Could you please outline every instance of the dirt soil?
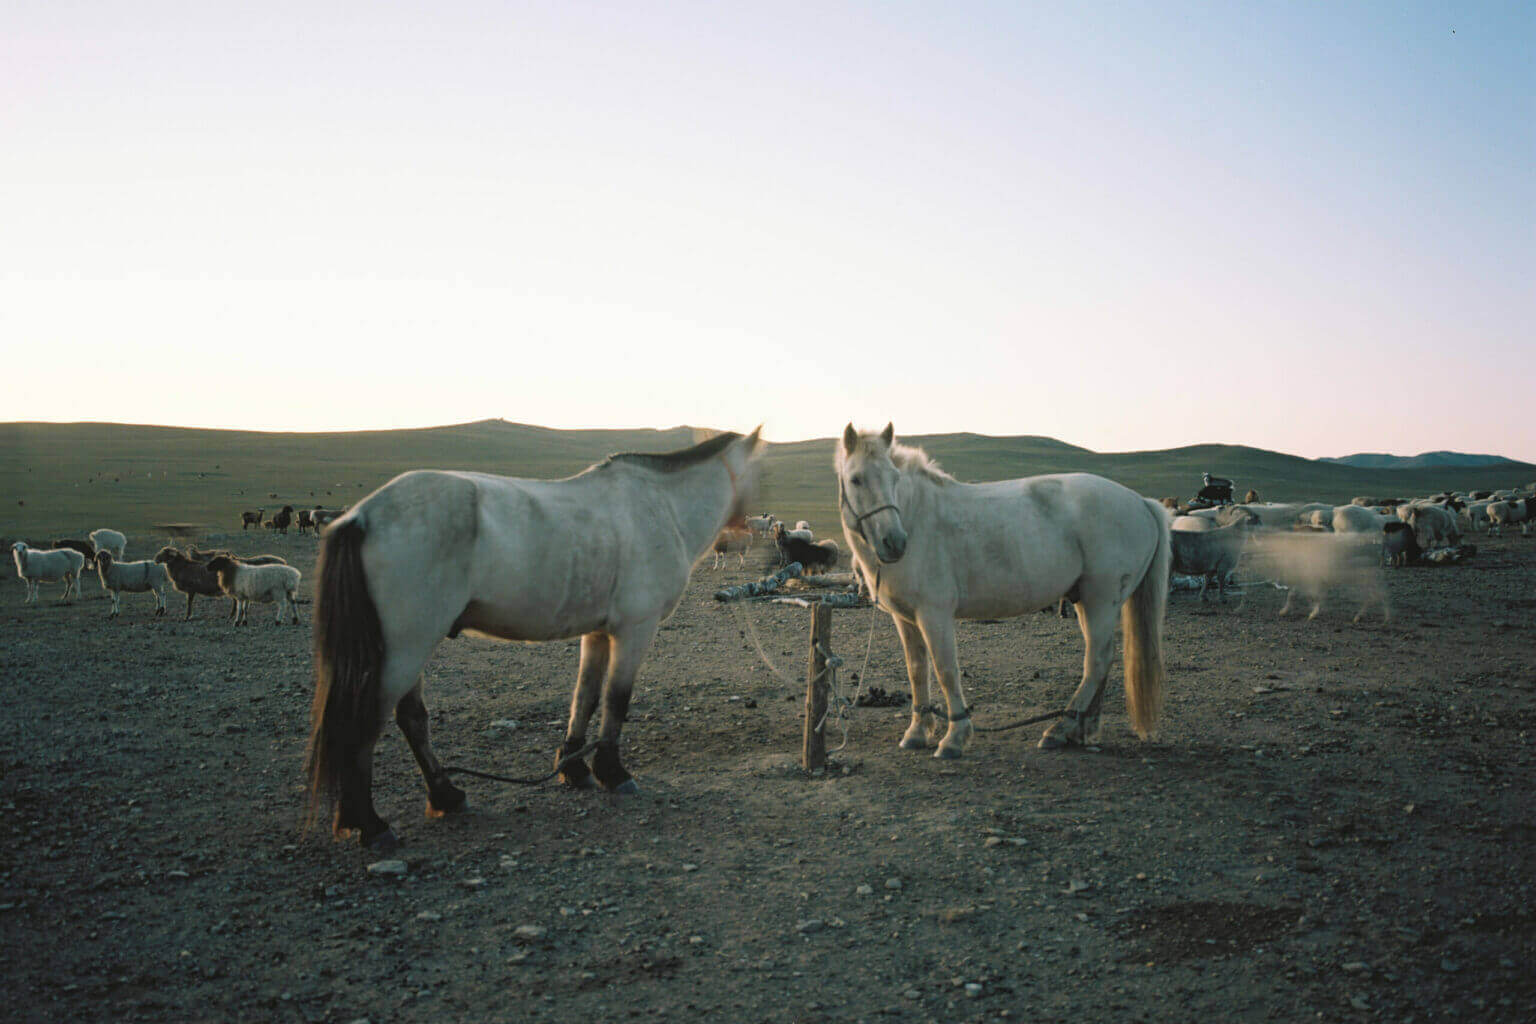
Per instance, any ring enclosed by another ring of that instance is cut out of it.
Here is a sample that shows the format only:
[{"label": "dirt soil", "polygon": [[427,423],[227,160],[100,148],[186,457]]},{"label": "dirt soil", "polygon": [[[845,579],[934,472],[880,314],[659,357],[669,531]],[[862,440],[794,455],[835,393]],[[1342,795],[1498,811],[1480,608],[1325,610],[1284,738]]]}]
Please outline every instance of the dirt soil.
[{"label": "dirt soil", "polygon": [[[369,875],[377,856],[301,829],[301,765],[310,697],[309,625],[273,627],[269,605],[236,630],[203,598],[192,621],[153,618],[149,595],[127,595],[118,621],[94,578],[74,603],[23,605],[20,580],[0,583],[0,672],[8,705],[0,726],[0,967],[10,1020],[503,1021],[1439,1020],[1528,1021],[1536,998],[1533,900],[1536,539],[1486,539],[1469,565],[1388,571],[1394,621],[1353,626],[1343,605],[1312,622],[1276,618],[1282,594],[1260,587],[1223,606],[1174,594],[1168,621],[1169,697],[1157,739],[1142,743],[1128,731],[1115,669],[1099,750],[1038,751],[1040,726],[977,738],[957,763],[896,749],[906,713],[890,707],[856,710],[830,771],[809,777],[798,768],[809,612],[795,607],[716,604],[712,589],[757,573],[701,567],[642,670],[623,750],[644,791],[633,798],[467,780],[469,812],[426,821],[422,781],[398,732],[379,744],[375,795],[381,813],[406,834],[404,877]],[[522,775],[545,771],[559,741],[578,656],[575,642],[525,646],[465,638],[442,642],[426,673],[434,739],[445,762]],[[960,626],[961,656],[979,727],[1060,705],[1076,684],[1082,645],[1075,623],[1041,614]],[[866,682],[906,692],[895,631],[883,615],[875,624]],[[870,612],[837,611],[833,641],[850,677],[863,661]],[[312,579],[313,539],[230,537],[286,555]],[[749,624],[784,677],[762,664]]]}]

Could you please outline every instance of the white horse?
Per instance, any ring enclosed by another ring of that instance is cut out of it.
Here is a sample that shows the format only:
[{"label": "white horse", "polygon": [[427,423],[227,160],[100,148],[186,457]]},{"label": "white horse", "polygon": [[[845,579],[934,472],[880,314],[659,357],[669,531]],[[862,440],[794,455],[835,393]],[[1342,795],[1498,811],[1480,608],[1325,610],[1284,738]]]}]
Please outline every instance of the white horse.
[{"label": "white horse", "polygon": [[23,603],[31,603],[38,599],[40,583],[63,580],[65,588],[60,600],[67,600],[72,594],[79,595],[79,580],[85,561],[84,555],[78,551],[66,548],[42,550],[31,549],[25,542],[17,541],[11,546],[19,577],[25,581],[27,593]]},{"label": "white horse", "polygon": [[1039,744],[1045,748],[1092,743],[1098,735],[1101,701],[1113,651],[1115,614],[1120,611],[1125,637],[1126,707],[1136,732],[1144,737],[1154,728],[1160,711],[1163,678],[1162,633],[1171,560],[1167,509],[1110,480],[1086,474],[1049,475],[981,484],[962,484],[938,468],[921,450],[897,444],[890,424],[879,434],[861,434],[848,425],[836,454],[840,512],[846,538],[865,578],[875,581],[880,605],[892,615],[902,643],[913,697],[911,720],[900,744],[903,749],[925,749],[937,735],[929,705],[929,668],[932,663],[946,700],[948,725],[934,756],[959,758],[973,730],[961,684],[954,629],[955,619],[1017,616],[1055,603],[1063,594],[1072,599],[1085,640],[1084,676],[1061,720],[1048,728]]},{"label": "white horse", "polygon": [[[724,433],[692,448],[668,454],[618,454],[565,481],[540,481],[464,472],[413,471],[399,476],[368,497],[324,532],[314,610],[316,688],[307,765],[312,811],[325,802],[335,807],[333,828],[338,837],[356,829],[365,846],[388,848],[399,840],[373,808],[371,788],[373,748],[391,711],[414,754],[427,784],[429,817],[462,809],[466,795],[451,783],[431,748],[420,676],[437,642],[465,631],[508,640],[535,642],[581,636],[580,663],[564,742],[555,758],[564,783],[625,793],[639,790],[619,759],[618,742],[637,670],[662,621],[679,603],[693,566],[726,524],[741,517],[753,486],[759,431],[747,436]],[[601,697],[604,710],[592,765],[572,755],[586,746],[586,729]]]}]

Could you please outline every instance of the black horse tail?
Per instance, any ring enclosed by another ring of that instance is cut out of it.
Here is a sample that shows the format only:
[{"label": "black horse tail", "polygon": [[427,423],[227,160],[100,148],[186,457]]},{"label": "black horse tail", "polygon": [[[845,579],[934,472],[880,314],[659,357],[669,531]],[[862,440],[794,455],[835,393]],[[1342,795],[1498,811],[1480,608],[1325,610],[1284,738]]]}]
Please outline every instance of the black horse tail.
[{"label": "black horse tail", "polygon": [[[368,591],[361,551],[366,531],[356,517],[336,524],[324,533],[318,560],[313,633],[315,690],[311,715],[311,732],[306,758],[309,803],[305,827],[312,827],[322,808],[336,808],[345,774],[355,769],[363,753],[370,752],[380,733],[380,680],[385,648],[379,613]],[[334,822],[338,832],[362,823]]]}]

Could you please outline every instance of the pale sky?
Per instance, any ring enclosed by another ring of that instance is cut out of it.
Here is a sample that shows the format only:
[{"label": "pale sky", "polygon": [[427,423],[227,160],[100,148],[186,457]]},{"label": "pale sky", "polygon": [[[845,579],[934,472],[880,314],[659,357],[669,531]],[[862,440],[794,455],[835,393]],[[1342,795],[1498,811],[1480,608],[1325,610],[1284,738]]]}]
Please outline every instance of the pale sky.
[{"label": "pale sky", "polygon": [[1044,434],[1106,452],[1227,441],[1311,456],[1451,448],[1536,460],[1536,3],[1482,3],[608,3],[126,3],[11,0],[0,7],[0,345],[9,371],[0,420],[105,420],[287,430],[420,426],[493,417],[560,427],[765,426],[775,441],[835,434],[846,421],[908,433]]}]

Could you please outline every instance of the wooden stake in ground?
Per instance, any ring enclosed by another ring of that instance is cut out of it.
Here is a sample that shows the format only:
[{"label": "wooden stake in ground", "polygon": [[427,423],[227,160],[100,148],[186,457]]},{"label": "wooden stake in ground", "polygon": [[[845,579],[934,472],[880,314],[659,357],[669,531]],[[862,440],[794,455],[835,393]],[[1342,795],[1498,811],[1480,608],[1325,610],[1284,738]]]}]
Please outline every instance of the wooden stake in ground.
[{"label": "wooden stake in ground", "polygon": [[824,732],[818,728],[827,713],[829,685],[825,653],[830,651],[830,644],[832,612],[829,607],[819,603],[812,606],[803,740],[802,767],[808,771],[824,767],[826,760]]}]

